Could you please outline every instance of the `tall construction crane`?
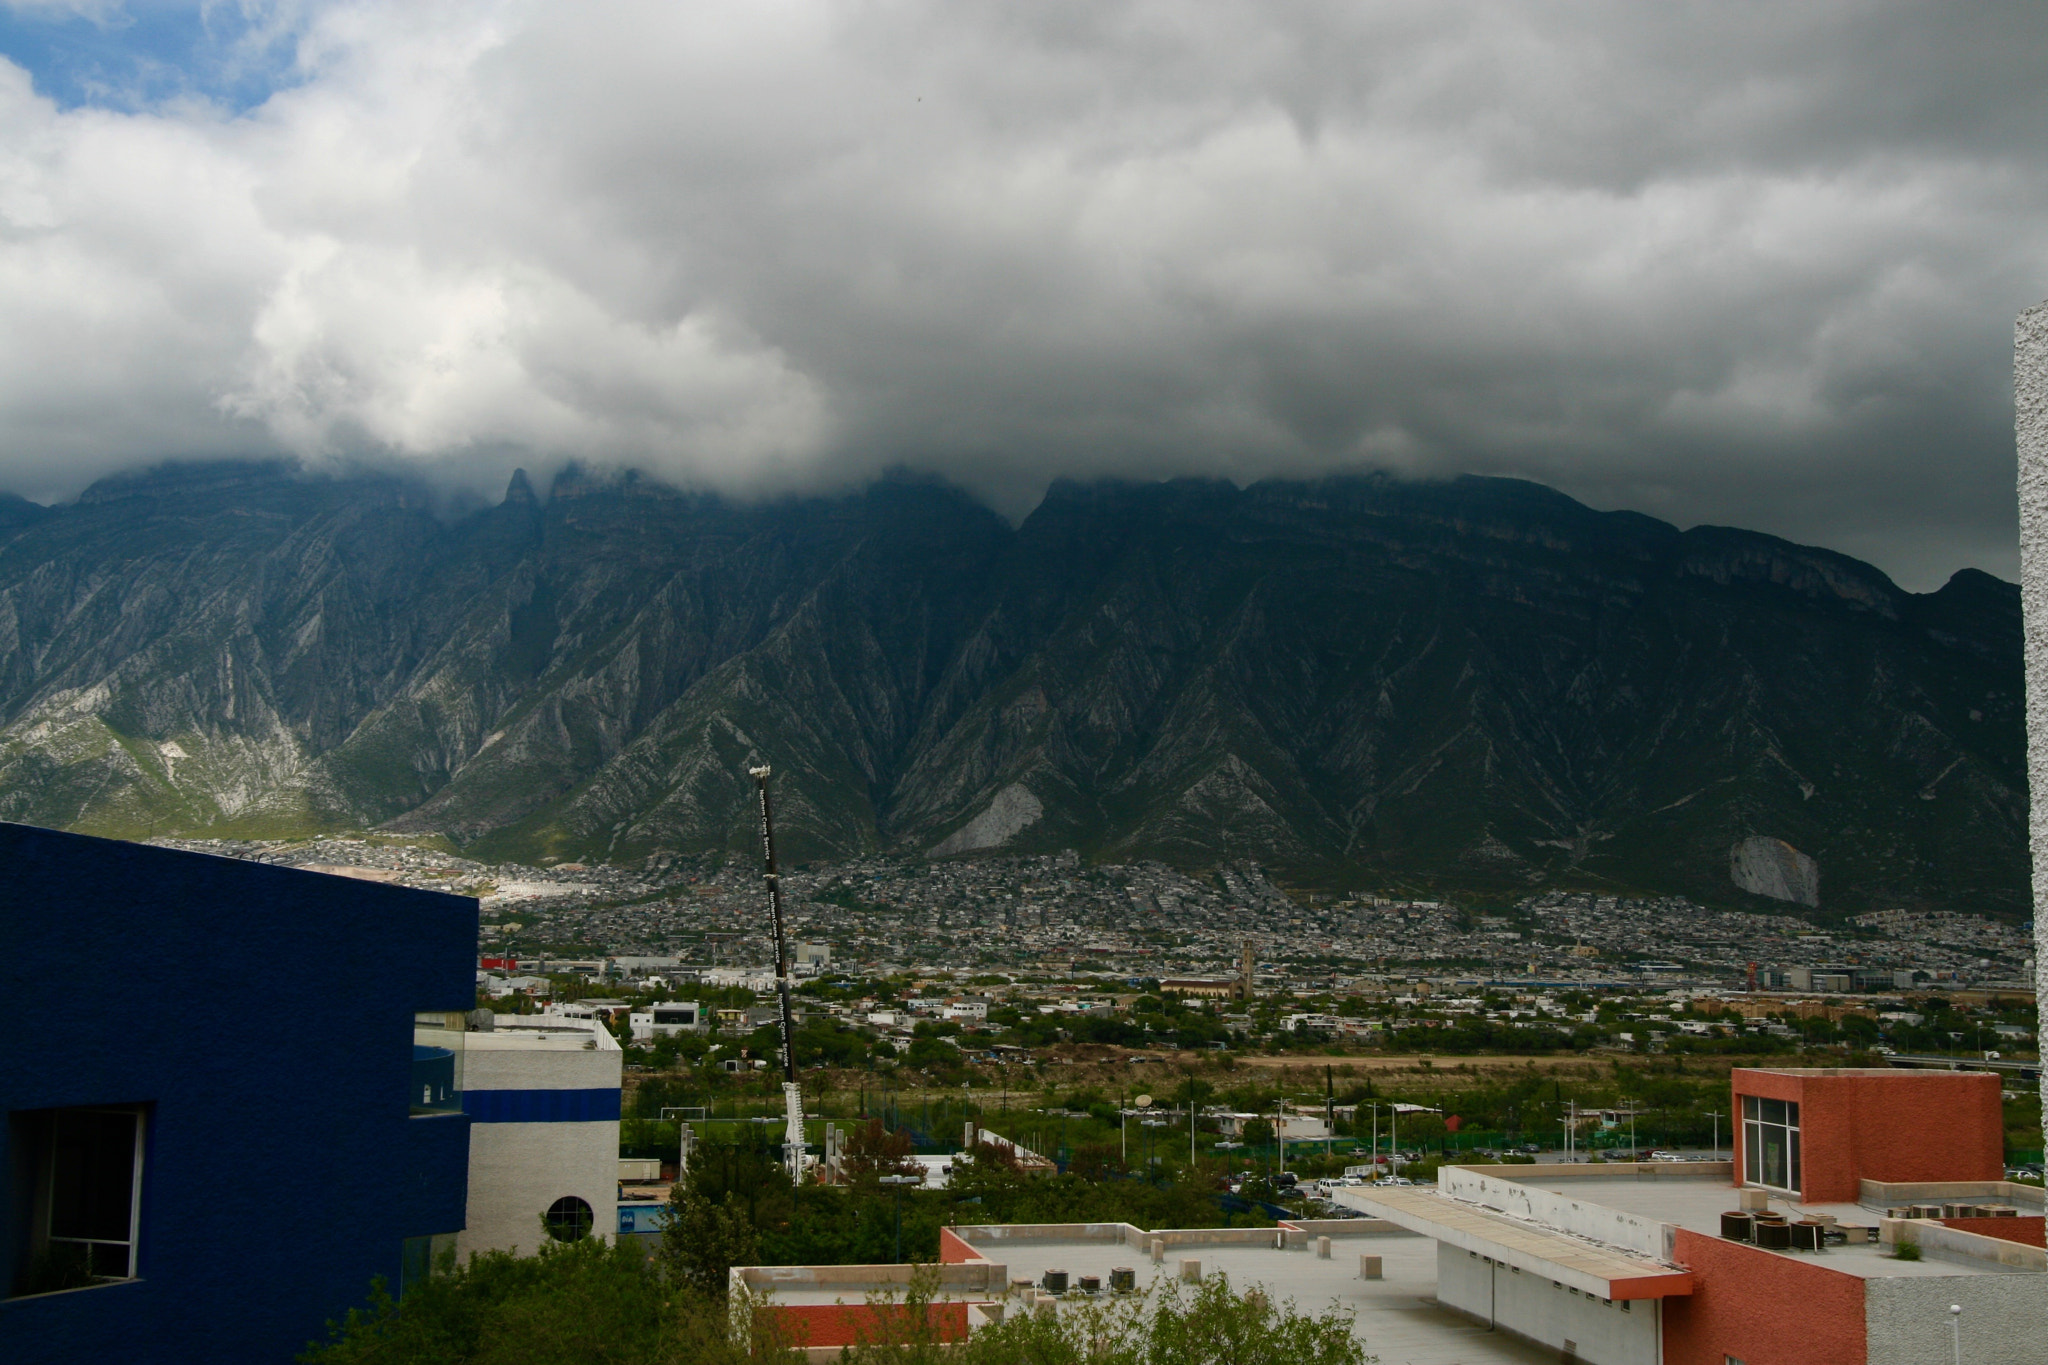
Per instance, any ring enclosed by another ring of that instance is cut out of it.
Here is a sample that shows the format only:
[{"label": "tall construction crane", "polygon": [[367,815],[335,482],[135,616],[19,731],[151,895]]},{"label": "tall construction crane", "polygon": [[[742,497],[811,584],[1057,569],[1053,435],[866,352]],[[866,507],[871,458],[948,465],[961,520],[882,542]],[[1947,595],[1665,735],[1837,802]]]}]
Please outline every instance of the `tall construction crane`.
[{"label": "tall construction crane", "polygon": [[784,1149],[785,1164],[793,1184],[801,1184],[804,1171],[805,1141],[801,1090],[796,1078],[791,990],[791,963],[787,943],[774,841],[769,783],[773,771],[767,766],[748,769],[758,788],[764,861],[764,880],[768,890],[772,919],[779,1007],[778,1019],[786,1114]]}]

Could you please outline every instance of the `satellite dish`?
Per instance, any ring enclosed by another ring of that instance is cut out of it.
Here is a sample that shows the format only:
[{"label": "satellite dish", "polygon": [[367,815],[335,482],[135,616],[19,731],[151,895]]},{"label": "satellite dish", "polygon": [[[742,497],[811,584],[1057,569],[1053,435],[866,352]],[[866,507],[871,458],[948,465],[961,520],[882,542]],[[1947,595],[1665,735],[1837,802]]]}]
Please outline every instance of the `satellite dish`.
[{"label": "satellite dish", "polygon": [[1141,1094],[1135,1098],[1134,1103],[1136,1107],[1143,1109],[1149,1109],[1153,1104],[1153,1098],[1148,1094]]}]

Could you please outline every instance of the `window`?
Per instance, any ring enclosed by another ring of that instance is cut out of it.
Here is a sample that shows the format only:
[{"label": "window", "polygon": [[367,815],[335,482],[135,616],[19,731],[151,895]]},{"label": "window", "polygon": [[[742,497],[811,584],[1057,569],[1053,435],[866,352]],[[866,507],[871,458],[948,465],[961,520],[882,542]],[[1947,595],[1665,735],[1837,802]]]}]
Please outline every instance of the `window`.
[{"label": "window", "polygon": [[468,1019],[463,1013],[416,1013],[414,1023],[409,1110],[413,1117],[461,1111],[462,1074]]},{"label": "window", "polygon": [[22,1206],[27,1221],[17,1244],[26,1249],[13,1292],[33,1295],[135,1277],[145,1130],[144,1109],[133,1105],[34,1111],[11,1116],[12,1138],[30,1196]]},{"label": "window", "polygon": [[1798,1103],[1743,1095],[1742,1102],[1745,1182],[1796,1193],[1801,1189],[1800,1119]]},{"label": "window", "polygon": [[545,1218],[548,1234],[557,1241],[573,1242],[588,1236],[595,1222],[591,1206],[579,1197],[566,1196],[555,1201],[548,1209]]}]

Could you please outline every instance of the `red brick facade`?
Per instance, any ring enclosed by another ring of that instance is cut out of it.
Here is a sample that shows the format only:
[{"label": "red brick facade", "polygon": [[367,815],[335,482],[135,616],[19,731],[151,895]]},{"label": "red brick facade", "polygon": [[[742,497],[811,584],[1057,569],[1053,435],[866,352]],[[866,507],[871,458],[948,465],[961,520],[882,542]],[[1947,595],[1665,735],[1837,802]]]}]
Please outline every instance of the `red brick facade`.
[{"label": "red brick facade", "polygon": [[1803,1200],[1811,1203],[1856,1202],[1861,1178],[1887,1182],[2000,1180],[2003,1175],[2003,1120],[1999,1077],[1990,1073],[1897,1070],[1791,1071],[1736,1069],[1730,1073],[1736,1124],[1736,1183],[1748,1181],[1740,1117],[1743,1095],[1791,1101],[1800,1104]]},{"label": "red brick facade", "polygon": [[1758,1365],[1796,1359],[1803,1365],[1867,1365],[1864,1283],[1857,1277],[1741,1243],[1679,1229],[1676,1233],[1674,1258],[1693,1272],[1694,1286],[1691,1296],[1667,1298],[1663,1303],[1664,1365],[1723,1365],[1729,1357]]}]

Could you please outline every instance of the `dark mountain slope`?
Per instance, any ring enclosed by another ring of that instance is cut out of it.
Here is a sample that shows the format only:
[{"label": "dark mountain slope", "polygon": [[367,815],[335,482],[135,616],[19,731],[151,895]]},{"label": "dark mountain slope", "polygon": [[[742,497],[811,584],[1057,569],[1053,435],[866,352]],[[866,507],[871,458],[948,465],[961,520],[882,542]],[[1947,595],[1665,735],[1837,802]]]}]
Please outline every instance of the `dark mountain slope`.
[{"label": "dark mountain slope", "polygon": [[883,847],[944,853],[1061,847],[1198,862],[1248,856],[1337,879],[1435,878],[1508,887],[1565,878],[1736,900],[1730,849],[1752,835],[1781,839],[1817,860],[1824,907],[1930,904],[2020,912],[2025,904],[2025,806],[2017,588],[1971,570],[1919,597],[1849,558],[1723,527],[1681,531],[1637,514],[1595,512],[1540,486],[1501,480],[1058,485],[1015,531],[952,489],[888,480],[853,496],[741,505],[643,482],[564,476],[543,504],[520,477],[500,506],[451,520],[418,491],[388,479],[300,480],[273,468],[172,469],[100,485],[75,505],[0,516],[0,816],[96,829],[272,830],[374,824],[446,833],[489,854],[612,857],[745,845],[751,836],[748,763],[777,765],[792,857]]}]

